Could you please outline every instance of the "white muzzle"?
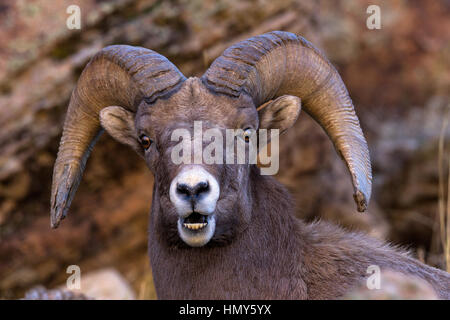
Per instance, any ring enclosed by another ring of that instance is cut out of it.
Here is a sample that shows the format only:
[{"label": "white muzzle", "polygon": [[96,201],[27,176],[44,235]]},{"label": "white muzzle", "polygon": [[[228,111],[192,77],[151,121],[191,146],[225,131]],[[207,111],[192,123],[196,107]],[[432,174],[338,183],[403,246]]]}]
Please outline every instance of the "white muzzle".
[{"label": "white muzzle", "polygon": [[215,220],[214,213],[220,192],[220,188],[216,178],[212,176],[209,172],[199,165],[193,165],[184,168],[173,180],[170,186],[170,199],[175,207],[179,217],[178,222],[178,231],[180,236],[185,243],[191,246],[196,247],[202,246],[209,242],[214,234],[215,228]]}]

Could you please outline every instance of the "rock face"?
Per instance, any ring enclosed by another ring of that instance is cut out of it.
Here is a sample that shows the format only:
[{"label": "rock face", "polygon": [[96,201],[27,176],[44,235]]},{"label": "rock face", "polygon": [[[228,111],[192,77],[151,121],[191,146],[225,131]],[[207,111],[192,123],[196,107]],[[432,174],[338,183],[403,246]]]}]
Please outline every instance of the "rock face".
[{"label": "rock face", "polygon": [[66,290],[62,290],[58,289],[50,290],[44,289],[46,288],[42,286],[38,286],[27,291],[23,300],[92,300],[91,298],[86,296],[83,294],[76,293]]},{"label": "rock face", "polygon": [[88,300],[92,299],[101,300],[133,300],[136,298],[134,293],[128,283],[118,271],[112,268],[108,268],[91,272],[85,275],[80,275],[78,286],[73,288],[68,288],[67,285],[63,285],[56,289],[48,290],[41,286],[32,289],[26,292],[24,300]]},{"label": "rock face", "polygon": [[[443,269],[444,263],[437,219],[439,196],[446,207],[447,183],[439,188],[439,182],[448,178],[450,125],[443,129],[443,124],[450,114],[449,35],[442,31],[450,29],[448,1],[402,3],[394,1],[381,5],[382,29],[368,31],[366,24],[368,1],[327,2],[282,0],[232,1],[72,0],[50,2],[45,0],[25,1],[4,0],[0,6],[0,298],[20,298],[30,288],[41,283],[51,288],[65,282],[67,265],[78,264],[84,272],[112,265],[123,274],[140,298],[155,298],[146,250],[148,214],[151,202],[153,177],[138,156],[106,135],[101,138],[88,162],[84,178],[75,198],[68,218],[56,232],[49,229],[49,200],[52,170],[68,100],[82,69],[92,55],[106,45],[121,43],[148,47],[166,56],[187,76],[200,75],[227,46],[251,36],[273,30],[284,30],[301,34],[324,51],[340,72],[352,97],[370,148],[374,172],[373,197],[367,214],[357,214],[353,204],[350,178],[325,133],[304,113],[295,126],[282,137],[279,180],[287,185],[296,200],[298,216],[308,220],[319,218],[335,221],[348,228],[364,230],[376,236],[416,248],[424,260]],[[70,30],[66,27],[67,7],[73,4],[80,5],[82,30]]]},{"label": "rock face", "polygon": [[369,288],[368,284],[364,283],[350,292],[350,293],[343,298],[349,300],[437,300],[438,298],[436,293],[429,283],[420,278],[412,276],[408,276],[391,270],[386,270],[381,273],[380,278],[379,287],[374,286]]},{"label": "rock face", "polygon": [[[111,268],[107,268],[90,272],[80,277],[80,287],[69,290],[75,294],[81,295],[98,300],[132,300],[136,299],[136,296],[126,279],[116,270]],[[65,290],[67,286],[61,286],[59,290]]]}]

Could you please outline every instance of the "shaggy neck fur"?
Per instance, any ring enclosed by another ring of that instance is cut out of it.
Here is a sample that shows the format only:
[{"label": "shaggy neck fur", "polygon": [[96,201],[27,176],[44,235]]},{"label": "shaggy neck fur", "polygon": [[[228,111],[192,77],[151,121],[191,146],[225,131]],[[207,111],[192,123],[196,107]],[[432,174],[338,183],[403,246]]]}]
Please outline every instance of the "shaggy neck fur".
[{"label": "shaggy neck fur", "polygon": [[[150,257],[156,290],[159,298],[194,298],[198,299],[249,298],[259,299],[273,297],[274,289],[279,298],[288,298],[294,296],[306,298],[303,286],[297,286],[289,280],[300,271],[301,261],[290,262],[286,257],[286,252],[290,252],[296,256],[300,256],[301,247],[297,235],[299,226],[296,220],[292,215],[292,202],[287,191],[271,177],[259,175],[258,170],[252,169],[250,176],[250,200],[253,204],[251,220],[245,228],[235,235],[231,242],[225,245],[216,245],[199,248],[176,247],[168,246],[165,240],[158,236],[159,232],[156,221],[151,218],[149,243],[150,251]],[[155,190],[152,213],[156,210],[160,210],[157,190]],[[275,289],[273,283],[268,279],[280,279]]]},{"label": "shaggy neck fur", "polygon": [[355,287],[363,284],[369,275],[367,271],[369,266],[378,265],[382,271],[388,269],[419,277],[429,282],[436,291],[440,298],[450,299],[450,274],[426,265],[410,257],[404,252],[363,234],[345,231],[338,227],[324,222],[306,224],[293,216],[293,205],[288,191],[272,177],[260,175],[255,168],[250,174],[249,186],[252,209],[251,219],[247,227],[235,235],[229,243],[195,248],[168,245],[162,235],[155,217],[157,212],[161,209],[157,187],[155,186],[149,232],[149,251],[155,287],[159,299],[339,299]]}]

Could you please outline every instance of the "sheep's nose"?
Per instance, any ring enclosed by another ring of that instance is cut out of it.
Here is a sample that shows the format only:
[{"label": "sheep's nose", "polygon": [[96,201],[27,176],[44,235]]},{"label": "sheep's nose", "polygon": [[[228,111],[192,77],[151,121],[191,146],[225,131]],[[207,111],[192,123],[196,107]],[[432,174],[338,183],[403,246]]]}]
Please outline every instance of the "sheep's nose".
[{"label": "sheep's nose", "polygon": [[192,187],[184,183],[177,183],[177,186],[176,190],[179,195],[187,197],[189,200],[194,201],[196,200],[201,196],[209,192],[209,185],[208,181],[203,181],[198,183]]},{"label": "sheep's nose", "polygon": [[201,166],[195,165],[193,166],[185,167],[180,172],[171,182],[169,192],[170,200],[174,206],[179,216],[184,217],[190,215],[193,211],[205,215],[213,214],[220,194],[220,188],[217,179]]}]

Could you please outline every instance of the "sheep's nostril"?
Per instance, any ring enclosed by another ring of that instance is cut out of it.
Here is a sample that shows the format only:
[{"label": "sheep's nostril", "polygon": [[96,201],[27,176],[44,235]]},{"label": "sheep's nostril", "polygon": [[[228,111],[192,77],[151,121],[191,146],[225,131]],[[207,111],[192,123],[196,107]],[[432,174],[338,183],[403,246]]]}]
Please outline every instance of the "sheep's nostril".
[{"label": "sheep's nostril", "polygon": [[190,197],[192,192],[191,188],[188,185],[184,184],[177,184],[177,189],[176,187],[177,193]]},{"label": "sheep's nostril", "polygon": [[180,183],[182,184],[177,184],[177,188],[176,189],[178,194],[185,196],[191,199],[197,198],[204,193],[207,193],[209,190],[209,183],[207,182],[200,182],[193,187],[192,187],[186,184]]}]

